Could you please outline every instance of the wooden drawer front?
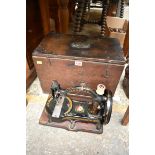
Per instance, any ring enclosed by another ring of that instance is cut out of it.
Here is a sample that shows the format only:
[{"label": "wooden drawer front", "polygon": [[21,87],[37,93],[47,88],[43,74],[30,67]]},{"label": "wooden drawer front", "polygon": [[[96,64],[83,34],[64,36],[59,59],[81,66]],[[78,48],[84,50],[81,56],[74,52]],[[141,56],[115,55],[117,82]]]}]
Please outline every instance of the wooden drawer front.
[{"label": "wooden drawer front", "polygon": [[63,88],[67,88],[75,86],[82,82],[86,82],[88,86],[96,90],[96,86],[100,83],[101,83],[105,84],[107,88],[111,90],[114,93],[118,83],[124,67],[123,65],[118,65],[95,62],[88,61],[70,60],[54,58],[38,57],[34,56],[33,58],[38,77],[41,83],[41,86],[44,92],[47,93],[50,91],[50,88],[52,80],[57,80]]}]

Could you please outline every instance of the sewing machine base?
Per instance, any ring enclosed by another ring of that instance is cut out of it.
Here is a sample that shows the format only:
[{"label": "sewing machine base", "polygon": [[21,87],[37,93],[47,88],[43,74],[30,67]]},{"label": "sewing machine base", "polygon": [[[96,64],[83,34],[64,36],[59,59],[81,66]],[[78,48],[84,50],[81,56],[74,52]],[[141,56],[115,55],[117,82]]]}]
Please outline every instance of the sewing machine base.
[{"label": "sewing machine base", "polygon": [[109,123],[111,117],[112,109],[112,93],[110,90],[106,89],[106,86],[102,84],[98,84],[97,87],[96,91],[90,88],[84,83],[79,84],[79,86],[73,87],[66,89],[61,88],[60,84],[55,80],[52,81],[51,89],[51,93],[48,98],[46,102],[46,104],[39,121],[40,124],[54,127],[63,128],[72,131],[82,131],[96,133],[101,134],[103,131],[103,125],[105,125]]},{"label": "sewing machine base", "polygon": [[45,108],[44,109],[41,115],[39,122],[42,126],[43,125],[54,127],[61,128],[71,131],[80,131],[94,133],[99,134],[103,133],[103,125],[102,127],[101,125],[99,130],[96,129],[96,124],[92,123],[88,123],[76,121],[75,124],[74,128],[71,128],[71,124],[73,124],[68,120],[64,120],[66,121],[60,122],[52,121],[50,116],[47,112]]}]

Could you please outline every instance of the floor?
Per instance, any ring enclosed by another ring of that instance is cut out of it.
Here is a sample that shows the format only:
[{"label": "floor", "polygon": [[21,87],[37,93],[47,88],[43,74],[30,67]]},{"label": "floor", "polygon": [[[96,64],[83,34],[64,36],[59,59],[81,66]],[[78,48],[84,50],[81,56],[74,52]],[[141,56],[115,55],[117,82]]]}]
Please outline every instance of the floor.
[{"label": "floor", "polygon": [[44,106],[44,103],[38,103],[40,102],[36,103],[29,103],[27,107],[27,155],[128,155],[129,150],[128,149],[129,142],[128,141],[128,126],[123,126],[120,124],[121,118],[122,120],[123,113],[119,112],[113,112],[111,120],[109,124],[104,127],[104,133],[99,135],[95,134],[82,132],[77,132],[67,131],[63,129],[54,128],[46,126],[39,125],[38,122],[40,116]]},{"label": "floor", "polygon": [[26,140],[27,144],[27,155],[61,155],[59,154],[66,155],[123,155],[128,155],[129,150],[128,149],[129,142],[128,135],[128,125],[123,127],[120,123],[128,104],[128,100],[125,95],[122,89],[122,79],[117,88],[114,98],[113,111],[111,120],[109,124],[104,127],[103,134],[98,135],[90,133],[78,132],[67,131],[63,129],[54,128],[40,125],[38,122],[46,101],[48,94],[43,94],[38,78],[33,82],[27,93],[28,104],[27,107],[27,114],[26,118],[27,126],[26,130],[27,132],[27,136]]},{"label": "floor", "polygon": [[[129,153],[129,125],[125,126],[121,126],[121,121],[125,111],[126,111],[129,101],[126,97],[124,92],[122,88],[122,82],[124,75],[124,71],[121,78],[114,96],[113,111],[110,123],[104,127],[103,134],[98,134],[100,135],[89,133],[81,132],[77,132],[67,131],[64,129],[53,128],[51,127],[39,125],[39,119],[45,104],[48,94],[44,94],[41,89],[39,80],[37,77],[27,91],[27,95],[26,95],[28,102],[27,108],[26,123],[27,121],[26,128],[27,135],[26,140],[26,151],[27,155],[128,155]],[[86,26],[84,32],[84,33],[88,34],[98,32],[98,26]],[[127,10],[128,12],[128,7]]]}]

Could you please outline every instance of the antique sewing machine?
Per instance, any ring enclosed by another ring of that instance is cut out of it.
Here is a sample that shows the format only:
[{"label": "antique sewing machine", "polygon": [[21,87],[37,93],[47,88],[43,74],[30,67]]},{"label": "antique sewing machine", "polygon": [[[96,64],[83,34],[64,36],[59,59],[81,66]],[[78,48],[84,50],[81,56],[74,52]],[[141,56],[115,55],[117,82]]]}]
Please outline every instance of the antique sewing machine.
[{"label": "antique sewing machine", "polygon": [[96,91],[95,91],[90,88],[84,83],[82,83],[78,86],[66,89],[62,89],[57,81],[52,81],[51,90],[51,95],[49,95],[49,96],[42,114],[40,120],[40,124],[52,126],[62,128],[64,128],[68,130],[79,131],[83,131],[97,133],[102,133],[103,131],[103,125],[105,125],[109,123],[111,117],[112,109],[112,94],[110,90],[106,89],[106,87],[102,84],[98,84]]}]

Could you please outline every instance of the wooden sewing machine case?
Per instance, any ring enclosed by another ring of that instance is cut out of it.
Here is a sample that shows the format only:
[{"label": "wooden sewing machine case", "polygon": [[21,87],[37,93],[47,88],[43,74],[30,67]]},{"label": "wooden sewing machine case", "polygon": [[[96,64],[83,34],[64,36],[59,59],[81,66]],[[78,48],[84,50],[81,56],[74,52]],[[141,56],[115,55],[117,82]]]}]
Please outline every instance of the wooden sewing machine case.
[{"label": "wooden sewing machine case", "polygon": [[63,88],[67,88],[76,86],[83,82],[87,84],[90,88],[95,89],[99,83],[103,83],[107,89],[111,90],[113,95],[120,79],[120,77],[124,68],[125,60],[123,54],[122,49],[118,40],[114,38],[107,38],[96,36],[75,35],[63,34],[59,34],[51,32],[45,37],[34,51],[33,54],[33,59],[34,63],[40,83],[42,88],[45,93],[50,93],[51,80],[57,80]]}]

